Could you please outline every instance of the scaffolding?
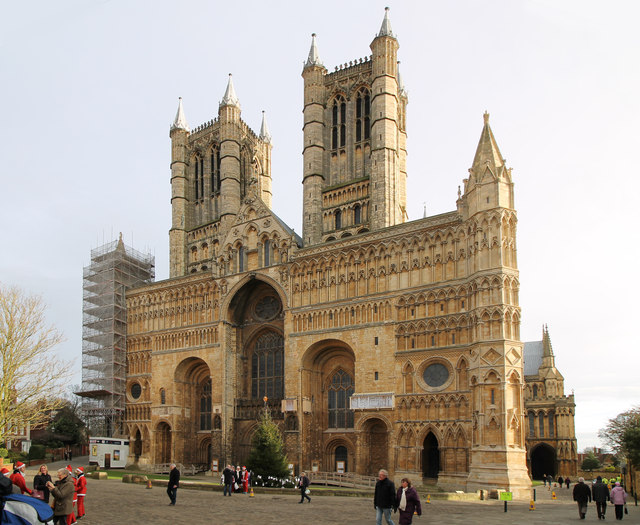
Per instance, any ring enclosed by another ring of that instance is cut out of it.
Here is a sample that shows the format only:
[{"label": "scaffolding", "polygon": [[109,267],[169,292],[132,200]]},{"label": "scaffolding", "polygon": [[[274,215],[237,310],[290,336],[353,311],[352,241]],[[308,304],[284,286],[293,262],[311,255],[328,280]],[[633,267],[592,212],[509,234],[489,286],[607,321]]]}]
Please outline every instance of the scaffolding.
[{"label": "scaffolding", "polygon": [[125,293],[127,289],[154,281],[155,275],[155,258],[151,255],[141,253],[124,244],[120,233],[120,239],[91,250],[91,264],[83,269],[83,334],[82,357],[82,389],[77,394],[83,397],[82,412],[91,434],[109,437],[123,436],[126,386],[126,334],[127,330]]}]

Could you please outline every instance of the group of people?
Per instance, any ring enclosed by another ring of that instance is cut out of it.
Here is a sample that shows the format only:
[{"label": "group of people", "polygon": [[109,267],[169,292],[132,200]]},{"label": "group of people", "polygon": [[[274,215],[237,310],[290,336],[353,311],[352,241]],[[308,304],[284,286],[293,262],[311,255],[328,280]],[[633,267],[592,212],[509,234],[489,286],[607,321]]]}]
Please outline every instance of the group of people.
[{"label": "group of people", "polygon": [[399,511],[399,525],[411,525],[414,513],[420,516],[422,513],[421,503],[417,491],[411,486],[411,482],[407,477],[401,479],[401,487],[396,490],[393,481],[388,478],[388,472],[384,469],[379,471],[374,494],[374,507],[376,510],[376,525],[382,525],[383,515],[388,525],[395,525],[392,519],[391,512]]},{"label": "group of people", "polygon": [[598,476],[591,488],[584,482],[584,478],[580,477],[578,483],[574,486],[573,499],[577,502],[580,519],[585,519],[587,510],[588,503],[593,500],[596,504],[598,519],[605,519],[608,500],[614,505],[616,520],[622,520],[623,516],[626,511],[626,500],[627,494],[619,481],[616,481],[610,492],[608,485],[604,483],[601,476]]},{"label": "group of people", "polygon": [[[54,483],[46,465],[41,465],[33,481],[33,489],[27,487],[25,475],[25,464],[17,460],[10,475],[8,468],[3,468],[0,473],[11,480],[13,493],[26,494],[41,500],[48,504],[54,509],[54,525],[69,525],[84,517],[85,513],[84,501],[87,485],[83,467],[77,467],[74,473],[70,465],[57,471],[57,481]],[[73,510],[77,504],[77,518]],[[49,503],[52,495],[54,501]]]},{"label": "group of people", "polygon": [[251,480],[251,474],[245,466],[236,466],[235,468],[229,464],[223,471],[221,480],[224,486],[223,492],[223,496],[231,496],[233,492],[248,494]]}]

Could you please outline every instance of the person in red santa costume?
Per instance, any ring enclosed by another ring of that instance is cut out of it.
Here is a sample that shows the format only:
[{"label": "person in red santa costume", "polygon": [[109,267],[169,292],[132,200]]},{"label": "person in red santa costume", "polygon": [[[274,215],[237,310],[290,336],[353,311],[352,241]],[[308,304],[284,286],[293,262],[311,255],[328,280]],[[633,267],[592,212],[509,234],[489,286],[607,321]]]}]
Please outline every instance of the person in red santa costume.
[{"label": "person in red santa costume", "polygon": [[13,484],[17,486],[20,490],[22,495],[23,494],[27,493],[32,496],[32,490],[27,487],[24,474],[25,464],[19,461],[17,461],[14,466],[14,471],[10,478]]},{"label": "person in red santa costume", "polygon": [[248,493],[249,481],[249,473],[244,465],[242,468],[241,476],[243,491],[244,493]]},{"label": "person in red santa costume", "polygon": [[83,467],[77,467],[76,470],[77,478],[76,482],[77,504],[77,519],[81,519],[85,514],[84,500],[86,495],[86,488],[87,484],[85,476]]},{"label": "person in red santa costume", "polygon": [[[77,503],[77,499],[78,492],[77,481],[75,478],[71,465],[67,465],[66,469],[69,473],[69,477],[74,480],[74,485],[75,489],[73,497],[73,507],[75,507]],[[70,525],[77,522],[74,511],[72,511],[67,517],[67,525]]]}]

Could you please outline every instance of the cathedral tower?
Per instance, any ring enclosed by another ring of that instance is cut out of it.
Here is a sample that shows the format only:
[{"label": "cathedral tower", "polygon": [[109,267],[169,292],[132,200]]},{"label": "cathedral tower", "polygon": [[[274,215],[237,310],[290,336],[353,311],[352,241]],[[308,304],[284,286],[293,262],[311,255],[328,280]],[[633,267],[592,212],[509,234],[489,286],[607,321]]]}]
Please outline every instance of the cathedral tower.
[{"label": "cathedral tower", "polygon": [[407,97],[399,82],[397,58],[398,42],[392,32],[387,10],[380,30],[371,45],[372,55],[337,66],[330,74],[320,61],[314,33],[309,56],[303,68],[304,88],[304,135],[303,156],[304,162],[303,239],[306,246],[346,237],[398,224],[406,220],[406,143],[405,114]]},{"label": "cathedral tower", "polygon": [[258,197],[270,209],[272,200],[271,179],[271,136],[263,113],[261,130],[258,137],[241,118],[240,103],[230,74],[226,89],[219,106],[218,117],[203,124],[190,131],[185,118],[181,99],[170,133],[172,144],[171,178],[172,190],[172,227],[170,231],[170,277],[176,277],[200,271],[216,271],[221,240],[235,222],[242,203],[254,183]]}]

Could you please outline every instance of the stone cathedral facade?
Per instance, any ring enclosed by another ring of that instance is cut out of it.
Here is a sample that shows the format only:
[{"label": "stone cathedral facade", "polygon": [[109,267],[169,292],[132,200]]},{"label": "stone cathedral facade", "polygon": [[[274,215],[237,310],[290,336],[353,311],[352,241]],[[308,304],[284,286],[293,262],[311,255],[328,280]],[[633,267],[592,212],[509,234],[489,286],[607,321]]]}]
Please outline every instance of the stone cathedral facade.
[{"label": "stone cathedral facade", "polygon": [[314,35],[302,76],[304,81],[303,170],[303,226],[301,238],[271,210],[271,140],[265,119],[257,135],[243,120],[231,76],[216,118],[190,131],[181,104],[171,129],[171,180],[170,279],[130,290],[127,295],[127,392],[126,426],[132,441],[131,461],[142,466],[168,462],[242,464],[247,458],[259,411],[267,404],[282,431],[289,460],[297,470],[344,471],[373,475],[384,467],[396,478],[435,479],[442,488],[467,490],[500,487],[529,496],[526,443],[528,432],[524,398],[523,344],[520,340],[514,185],[485,115],[478,146],[453,211],[413,221],[407,221],[406,122],[407,98],[398,70],[398,43],[386,12],[382,27],[370,45],[371,55],[328,71],[319,58]]}]

